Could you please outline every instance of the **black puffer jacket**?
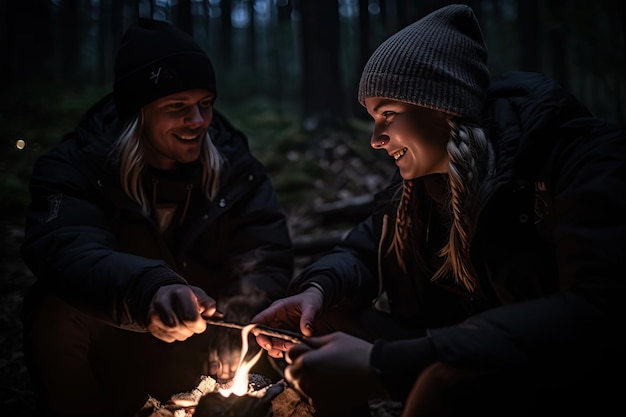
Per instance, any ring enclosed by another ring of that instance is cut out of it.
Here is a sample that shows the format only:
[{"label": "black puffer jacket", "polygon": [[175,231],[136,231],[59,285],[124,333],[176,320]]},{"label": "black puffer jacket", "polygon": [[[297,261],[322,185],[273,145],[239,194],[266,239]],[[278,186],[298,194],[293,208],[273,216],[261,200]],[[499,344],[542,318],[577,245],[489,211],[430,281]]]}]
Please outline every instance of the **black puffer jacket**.
[{"label": "black puffer jacket", "polygon": [[143,327],[149,303],[156,290],[162,285],[185,282],[202,288],[217,301],[257,288],[264,292],[264,299],[258,305],[258,309],[282,296],[293,271],[292,245],[284,214],[279,207],[269,178],[262,164],[250,153],[247,138],[216,111],[209,129],[212,140],[227,161],[221,175],[220,191],[214,202],[208,201],[200,191],[195,191],[184,221],[180,226],[178,242],[168,246],[157,230],[155,223],[141,214],[141,208],[123,193],[120,186],[119,169],[111,157],[111,146],[116,135],[117,123],[113,99],[108,95],[90,110],[74,131],[65,136],[56,148],[36,162],[30,184],[32,203],[26,213],[26,234],[22,249],[23,258],[39,280],[38,285],[61,296],[68,301],[85,307],[111,324],[140,331]]},{"label": "black puffer jacket", "polygon": [[[385,223],[393,214],[389,199],[398,183],[377,195],[377,212],[351,231],[341,245],[306,269],[292,283],[290,294],[316,281],[326,293],[326,307],[355,301],[368,305],[385,293],[391,313],[427,330],[427,337],[409,341],[377,342],[372,359],[390,384],[409,384],[401,389],[406,392],[421,369],[436,360],[475,367],[534,369],[549,366],[564,381],[575,372],[607,370],[599,365],[609,355],[614,366],[621,356],[610,356],[624,349],[624,339],[615,336],[626,319],[626,132],[592,117],[586,109],[552,81],[538,74],[513,72],[493,80],[489,92],[486,127],[496,151],[496,186],[481,216],[471,250],[484,292],[481,298],[471,295],[443,281],[433,284],[416,273],[402,274],[392,256],[384,256],[391,227]],[[545,377],[539,384],[553,380]]]}]

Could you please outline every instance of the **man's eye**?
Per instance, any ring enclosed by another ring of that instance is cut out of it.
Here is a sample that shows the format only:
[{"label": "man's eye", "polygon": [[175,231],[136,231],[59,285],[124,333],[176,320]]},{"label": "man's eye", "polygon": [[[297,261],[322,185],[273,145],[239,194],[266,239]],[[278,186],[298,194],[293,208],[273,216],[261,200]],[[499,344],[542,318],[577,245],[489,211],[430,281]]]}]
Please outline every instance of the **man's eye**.
[{"label": "man's eye", "polygon": [[384,111],[382,114],[382,116],[386,118],[389,117],[393,116],[396,113],[392,111]]},{"label": "man's eye", "polygon": [[201,101],[199,104],[200,107],[204,108],[208,108],[212,107],[212,100],[204,100],[206,101]]}]

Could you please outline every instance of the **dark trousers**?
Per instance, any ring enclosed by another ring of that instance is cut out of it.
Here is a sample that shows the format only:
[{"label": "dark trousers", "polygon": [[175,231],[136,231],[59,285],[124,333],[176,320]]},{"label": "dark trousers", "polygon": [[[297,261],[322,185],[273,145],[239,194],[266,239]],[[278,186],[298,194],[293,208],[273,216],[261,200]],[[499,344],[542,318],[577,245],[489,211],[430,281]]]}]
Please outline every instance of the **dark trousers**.
[{"label": "dark trousers", "polygon": [[164,404],[174,394],[189,391],[196,387],[202,375],[208,375],[209,353],[212,335],[211,328],[201,335],[195,335],[183,342],[166,343],[147,333],[142,333],[124,330],[106,324],[74,308],[55,296],[39,294],[25,298],[24,313],[24,350],[26,362],[33,382],[35,393],[42,416],[86,416],[133,417],[151,396]]},{"label": "dark trousers", "polygon": [[[574,361],[570,367],[555,368],[548,357],[542,365],[530,364],[522,369],[493,369],[463,366],[440,362],[435,362],[415,377],[413,386],[408,387],[405,395],[392,399],[402,403],[402,417],[454,417],[475,414],[485,417],[521,417],[541,415],[585,415],[604,416],[615,415],[619,409],[624,410],[623,393],[626,389],[626,383],[622,377],[626,372],[626,363],[623,350],[607,350],[592,368],[581,369]],[[339,330],[370,341],[377,339],[396,340],[423,336],[423,330],[410,328],[410,324],[401,322],[389,315],[374,310],[367,309],[355,311],[334,311],[323,317],[316,325],[319,334]],[[369,411],[364,406],[342,412],[344,416],[370,416]],[[580,358],[584,363],[589,358]],[[334,416],[332,410],[327,416]]]},{"label": "dark trousers", "polygon": [[557,415],[561,416],[574,415],[607,416],[623,413],[626,408],[623,403],[624,383],[618,378],[610,377],[611,371],[609,367],[585,375],[581,374],[571,379],[562,379],[547,372],[535,371],[526,372],[522,371],[512,372],[501,370],[475,369],[438,362],[424,370],[419,376],[405,402],[401,417],[454,417],[464,415],[480,415],[484,417],[526,417],[542,415]]}]

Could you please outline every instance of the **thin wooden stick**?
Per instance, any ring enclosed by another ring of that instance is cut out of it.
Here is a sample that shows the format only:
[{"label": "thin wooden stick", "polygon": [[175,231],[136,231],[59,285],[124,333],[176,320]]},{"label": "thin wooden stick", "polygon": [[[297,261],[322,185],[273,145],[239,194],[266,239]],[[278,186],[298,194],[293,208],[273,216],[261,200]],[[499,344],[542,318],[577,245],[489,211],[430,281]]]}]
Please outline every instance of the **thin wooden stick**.
[{"label": "thin wooden stick", "polygon": [[[255,325],[255,327],[251,330],[254,335],[262,334],[267,336],[284,340],[294,343],[303,343],[303,335],[299,334],[299,333],[281,329],[274,328],[263,325]],[[203,316],[207,324],[240,330],[241,330],[246,326],[237,323],[227,322],[209,317]]]}]

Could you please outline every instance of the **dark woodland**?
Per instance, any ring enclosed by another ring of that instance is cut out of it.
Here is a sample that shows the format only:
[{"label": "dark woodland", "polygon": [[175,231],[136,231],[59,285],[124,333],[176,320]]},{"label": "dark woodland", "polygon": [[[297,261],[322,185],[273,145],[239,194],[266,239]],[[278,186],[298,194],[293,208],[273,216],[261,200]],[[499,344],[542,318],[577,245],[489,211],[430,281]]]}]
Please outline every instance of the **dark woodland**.
[{"label": "dark woodland", "polygon": [[[252,149],[267,167],[288,217],[300,266],[305,265],[336,242],[348,229],[367,214],[373,194],[385,186],[395,166],[370,148],[369,119],[355,97],[361,69],[374,48],[392,33],[433,10],[451,2],[425,0],[0,0],[0,194],[0,407],[4,416],[34,416],[33,395],[23,360],[19,314],[23,293],[35,279],[20,260],[19,247],[23,233],[23,211],[28,201],[28,180],[33,161],[72,129],[86,109],[111,89],[115,51],[126,26],[142,15],[170,21],[192,34],[210,55],[216,68],[219,93],[216,106],[248,135]],[[553,77],[587,105],[595,115],[622,124],[626,123],[626,6],[618,0],[476,0],[464,2],[475,9],[489,47],[489,63],[492,74],[514,69],[543,72]]]}]

